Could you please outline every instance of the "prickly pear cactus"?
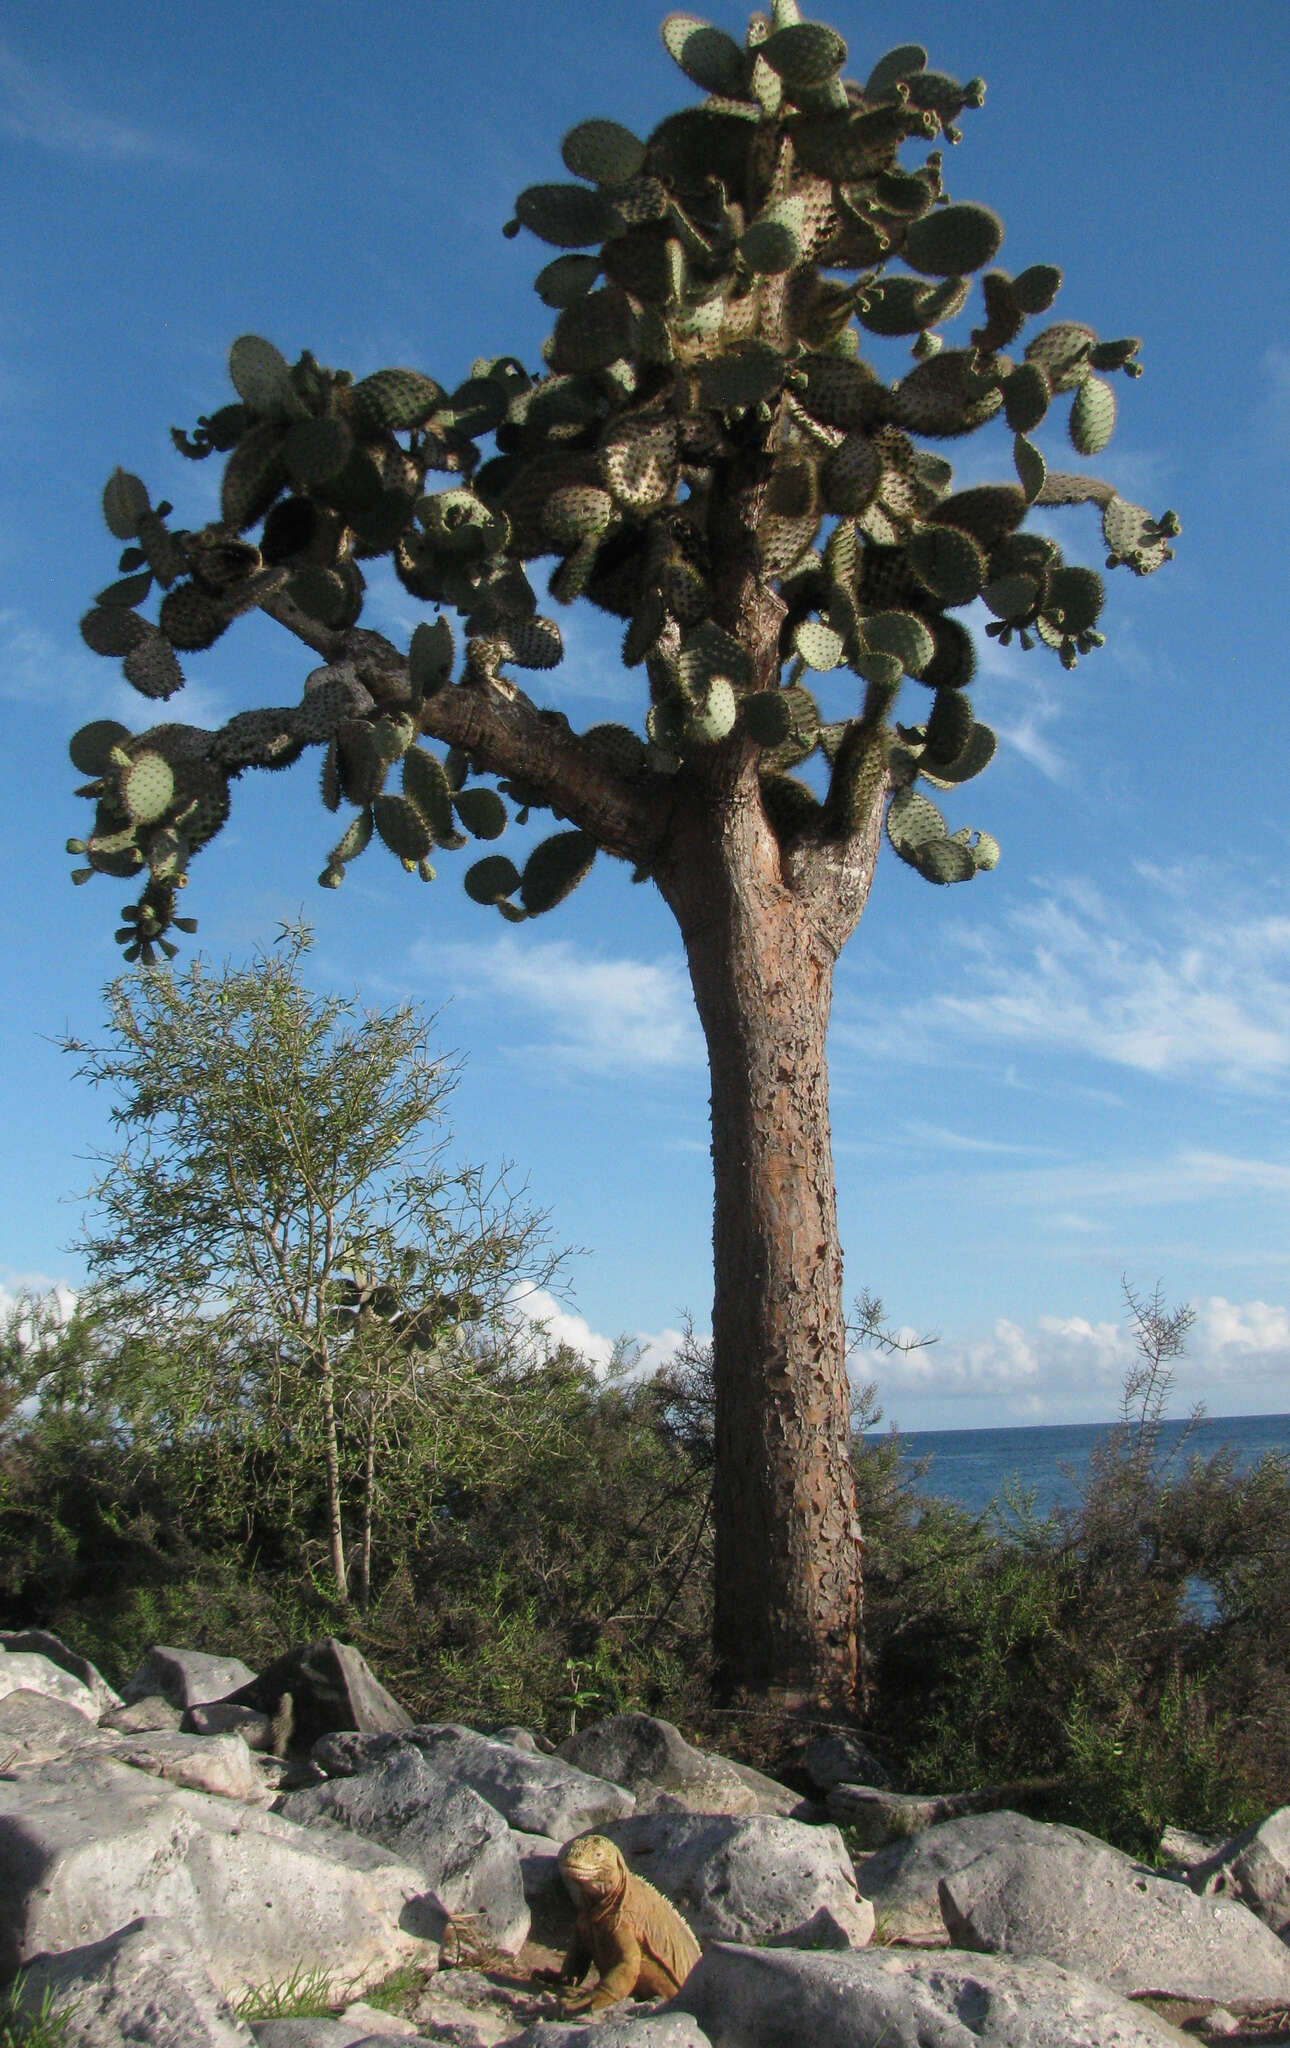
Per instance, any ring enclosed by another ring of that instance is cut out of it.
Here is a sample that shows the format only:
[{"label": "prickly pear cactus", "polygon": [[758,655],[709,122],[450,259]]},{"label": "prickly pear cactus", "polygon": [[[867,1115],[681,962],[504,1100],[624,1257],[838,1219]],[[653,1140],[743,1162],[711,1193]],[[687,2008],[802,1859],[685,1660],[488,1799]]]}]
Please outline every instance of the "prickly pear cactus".
[{"label": "prickly pear cactus", "polygon": [[[103,494],[104,521],[125,552],[82,622],[83,638],[145,697],[166,701],[183,686],[183,667],[250,610],[261,609],[321,657],[297,706],[240,713],[215,734],[168,722],[138,733],[95,720],[70,747],[95,812],[74,878],[137,878],[143,891],[117,933],[130,959],[166,957],[189,862],[227,817],[231,780],[323,748],[323,804],[354,809],[319,878],[333,888],[374,839],[427,881],[431,850],[453,852],[539,810],[563,826],[516,859],[490,853],[466,871],[469,895],[514,921],[549,911],[583,878],[600,845],[650,871],[650,818],[724,799],[743,775],[785,854],[858,834],[893,790],[887,837],[898,856],[938,885],[970,878],[999,857],[993,838],[950,827],[915,782],[950,791],[988,765],[996,740],[968,703],[976,656],[960,611],[981,599],[999,643],[1052,650],[1066,667],[1102,644],[1103,579],[1027,529],[1031,508],[1097,502],[1111,566],[1147,575],[1169,558],[1178,520],[1131,505],[1097,475],[1054,468],[1036,437],[1060,425],[1078,457],[1100,457],[1117,421],[1114,375],[1139,376],[1138,344],[1050,314],[1062,282],[1056,267],[997,268],[1005,225],[986,203],[948,194],[944,151],[986,90],[932,69],[921,45],[901,44],[849,76],[851,53],[839,32],[780,0],[739,39],[687,12],[663,21],[662,44],[693,92],[646,136],[612,117],[581,121],[561,145],[569,180],[528,186],[503,233],[543,245],[535,290],[554,318],[541,365],[484,358],[454,387],[406,366],[352,376],[245,334],[228,355],[232,395],[173,440],[185,457],[222,461],[219,521],[187,532],[134,474],[116,469]],[[649,679],[636,719],[576,734],[559,712],[538,710],[516,680],[558,665],[563,642],[529,577],[550,558],[546,590],[558,606],[582,598],[623,621],[623,663]],[[431,609],[405,656],[362,626],[366,561],[387,556],[412,601]],[[957,491],[946,445],[982,430],[999,435],[1005,474]],[[809,671],[853,691],[841,717],[824,718],[802,681]],[[813,760],[822,795],[788,771]],[[889,357],[908,345],[911,359],[893,379]],[[979,281],[980,318],[965,311]]]}]

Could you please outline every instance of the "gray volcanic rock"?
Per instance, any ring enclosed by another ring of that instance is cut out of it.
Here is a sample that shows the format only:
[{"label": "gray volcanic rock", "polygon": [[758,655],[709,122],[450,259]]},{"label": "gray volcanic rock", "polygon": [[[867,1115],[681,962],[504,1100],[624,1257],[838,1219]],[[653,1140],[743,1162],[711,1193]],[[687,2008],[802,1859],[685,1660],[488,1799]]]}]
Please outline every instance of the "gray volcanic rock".
[{"label": "gray volcanic rock", "polygon": [[55,1635],[39,1628],[29,1628],[17,1631],[0,1631],[0,1646],[6,1653],[31,1652],[39,1654],[68,1672],[90,1691],[100,1712],[121,1704],[121,1695],[110,1686],[92,1662],[72,1650]]},{"label": "gray volcanic rock", "polygon": [[127,2042],[138,2048],[254,2048],[254,2036],[220,1994],[180,1925],[168,1918],[139,1917],[99,1941],[39,1957],[26,1966],[15,1994],[21,2010],[34,2015],[41,2012],[45,1999],[62,2048],[122,2048]]},{"label": "gray volcanic rock", "polygon": [[1155,1874],[1078,1828],[1019,1821],[1009,1838],[997,1842],[940,1879],[938,1896],[949,1937],[956,1946],[993,1953],[1042,1957],[1081,1972],[1128,1996],[1153,1994],[1242,2008],[1271,2004],[1290,2005],[1290,1952],[1254,1914],[1237,1901],[1199,1898],[1183,1884]]},{"label": "gray volcanic rock", "polygon": [[370,1734],[404,1731],[412,1725],[408,1713],[378,1681],[359,1651],[331,1636],[293,1650],[274,1660],[262,1673],[220,1696],[228,1703],[251,1707],[272,1717],[285,1693],[293,1700],[292,1746],[306,1751],[321,1738],[342,1730]]},{"label": "gray volcanic rock", "polygon": [[742,1948],[718,1944],[705,1953],[678,1994],[661,2011],[694,2015],[714,2048],[1180,2048],[1181,2035],[1148,2009],[1135,2006],[1090,1980],[1046,1962],[886,1949],[837,1954]]},{"label": "gray volcanic rock", "polygon": [[78,1747],[99,1745],[106,1739],[82,1710],[63,1700],[29,1689],[19,1689],[0,1698],[0,1760],[6,1768],[49,1761]]},{"label": "gray volcanic rock", "polygon": [[182,1712],[186,1709],[218,1698],[253,1679],[255,1673],[239,1658],[164,1646],[153,1646],[126,1684],[123,1697],[126,1706],[159,1695]]},{"label": "gray volcanic rock", "polygon": [[61,1952],[104,1939],[138,1917],[160,1915],[178,1919],[197,1944],[209,1974],[225,1993],[286,1978],[301,1967],[351,1982],[356,1992],[408,1960],[435,1964],[442,1919],[420,1873],[378,1846],[338,1830],[312,1831],[240,1801],[174,1788],[108,1757],[82,1752],[0,1782],[0,1978],[12,1975],[42,1951]]},{"label": "gray volcanic rock", "polygon": [[1236,1898],[1258,1916],[1284,1942],[1290,1942],[1290,1806],[1280,1808],[1261,1823],[1241,1833],[1192,1867],[1188,1875],[1193,1888],[1205,1896],[1219,1894]]},{"label": "gray volcanic rock", "polygon": [[618,1844],[633,1872],[650,1882],[679,1908],[700,1941],[796,1943],[830,1947],[863,1946],[873,1933],[874,1917],[869,1902],[858,1895],[851,1863],[836,1827],[814,1827],[776,1815],[717,1816],[657,1811],[604,1827],[603,1832]]},{"label": "gray volcanic rock", "polygon": [[338,1734],[314,1745],[313,1758],[330,1775],[367,1771],[400,1744],[410,1744],[422,1751],[433,1770],[449,1782],[467,1785],[504,1816],[511,1827],[522,1832],[552,1836],[562,1841],[632,1812],[636,1801],[623,1787],[586,1773],[560,1758],[541,1755],[484,1737],[459,1724],[421,1724],[396,1735]]},{"label": "gray volcanic rock", "polygon": [[518,1848],[502,1815],[466,1785],[451,1783],[435,1771],[420,1750],[404,1743],[360,1776],[335,1780],[286,1795],[277,1808],[286,1818],[306,1825],[337,1824],[379,1843],[420,1871],[447,1915],[469,1919],[489,1940],[506,1953],[517,1954],[529,1933],[530,1917],[525,1899]]}]

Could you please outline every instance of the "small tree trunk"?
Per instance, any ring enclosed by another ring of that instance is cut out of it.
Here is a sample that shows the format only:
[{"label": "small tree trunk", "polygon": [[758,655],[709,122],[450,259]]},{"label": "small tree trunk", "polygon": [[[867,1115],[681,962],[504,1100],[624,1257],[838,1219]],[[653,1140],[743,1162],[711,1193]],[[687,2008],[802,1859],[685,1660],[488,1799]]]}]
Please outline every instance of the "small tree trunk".
[{"label": "small tree trunk", "polygon": [[713,1336],[716,1412],[714,1644],[728,1684],[845,1709],[855,1704],[861,1588],[859,1531],[850,1452],[850,1393],[829,1122],[825,1046],[836,945],[788,883],[751,774],[668,861],[659,884],[680,922],[709,1055],[715,1196]]},{"label": "small tree trunk", "polygon": [[334,1391],[329,1362],[325,1357],[319,1361],[323,1423],[323,1435],[331,1564],[338,1596],[343,1602],[350,1598],[342,1521],[339,1443]]},{"label": "small tree trunk", "polygon": [[375,1484],[376,1397],[373,1389],[369,1392],[367,1409],[361,1542],[356,1599],[361,1611],[366,1614],[370,1604]]}]

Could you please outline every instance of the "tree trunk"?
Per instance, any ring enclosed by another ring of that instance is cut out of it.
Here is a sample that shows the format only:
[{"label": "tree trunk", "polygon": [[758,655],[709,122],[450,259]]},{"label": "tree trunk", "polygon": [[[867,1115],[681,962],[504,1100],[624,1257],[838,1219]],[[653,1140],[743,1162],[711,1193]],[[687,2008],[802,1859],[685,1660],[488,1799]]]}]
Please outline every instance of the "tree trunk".
[{"label": "tree trunk", "polygon": [[[695,819],[657,879],[681,926],[710,1063],[714,1209],[715,1292],[713,1318],[716,1423],[714,1643],[727,1685],[845,1710],[855,1705],[861,1596],[860,1537],[850,1453],[850,1391],[830,1135],[825,1043],[839,933],[817,912],[812,891],[795,889],[758,800],[755,771],[749,771],[727,801]],[[851,870],[849,929],[864,902],[876,855],[877,817]]]},{"label": "tree trunk", "polygon": [[345,1602],[350,1598],[344,1542],[341,1495],[339,1436],[332,1377],[329,1363],[325,1357],[319,1361],[330,1558],[338,1597]]}]

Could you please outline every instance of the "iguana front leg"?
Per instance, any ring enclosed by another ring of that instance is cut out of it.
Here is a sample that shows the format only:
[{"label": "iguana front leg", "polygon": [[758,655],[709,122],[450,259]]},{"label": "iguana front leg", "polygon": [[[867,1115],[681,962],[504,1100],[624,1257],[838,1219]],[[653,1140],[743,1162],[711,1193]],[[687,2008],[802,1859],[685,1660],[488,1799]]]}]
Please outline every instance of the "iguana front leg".
[{"label": "iguana front leg", "polygon": [[564,2014],[587,2011],[595,2012],[628,1998],[636,1988],[641,1973],[642,1953],[636,1938],[625,1931],[615,1934],[613,1946],[614,1954],[608,1970],[602,1969],[598,1983],[593,1989],[577,1992],[561,2001]]}]

